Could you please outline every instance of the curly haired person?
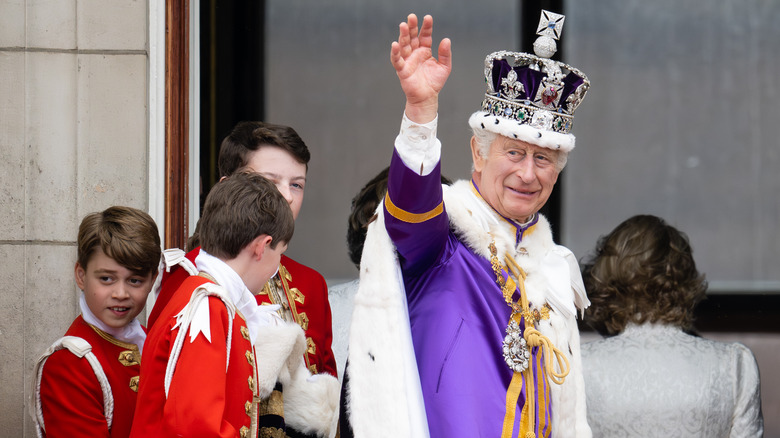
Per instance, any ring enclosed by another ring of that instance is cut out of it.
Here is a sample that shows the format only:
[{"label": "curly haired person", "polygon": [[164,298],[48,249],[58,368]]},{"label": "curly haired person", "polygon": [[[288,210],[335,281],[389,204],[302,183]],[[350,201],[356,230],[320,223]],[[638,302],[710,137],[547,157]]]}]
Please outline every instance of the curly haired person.
[{"label": "curly haired person", "polygon": [[653,437],[657,436],[712,437],[761,437],[763,432],[758,368],[752,352],[743,344],[711,341],[692,334],[694,307],[704,298],[707,285],[704,276],[697,270],[691,246],[686,235],[656,216],[638,215],[625,220],[610,233],[599,240],[593,255],[583,266],[583,280],[592,305],[586,310],[585,321],[607,338],[581,346],[589,422],[595,437]]}]

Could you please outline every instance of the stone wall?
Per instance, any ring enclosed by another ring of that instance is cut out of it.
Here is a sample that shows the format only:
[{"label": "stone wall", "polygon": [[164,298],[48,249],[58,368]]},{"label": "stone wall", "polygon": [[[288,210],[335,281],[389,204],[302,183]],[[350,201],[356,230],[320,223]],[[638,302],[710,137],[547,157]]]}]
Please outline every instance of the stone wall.
[{"label": "stone wall", "polygon": [[8,0],[0,3],[0,261],[0,383],[0,435],[10,437],[35,436],[27,407],[31,367],[43,350],[64,333],[77,313],[77,291],[73,278],[76,232],[82,216],[117,204],[148,209],[149,161],[147,96],[148,92],[148,5],[146,1],[60,0],[56,1]]}]

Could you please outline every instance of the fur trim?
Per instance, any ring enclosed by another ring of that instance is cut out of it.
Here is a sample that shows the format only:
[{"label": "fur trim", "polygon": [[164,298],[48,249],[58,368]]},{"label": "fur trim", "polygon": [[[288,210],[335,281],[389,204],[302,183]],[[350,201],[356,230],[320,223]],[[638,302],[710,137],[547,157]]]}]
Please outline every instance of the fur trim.
[{"label": "fur trim", "polygon": [[314,434],[318,436],[331,438],[336,435],[339,410],[340,384],[337,378],[326,373],[313,375],[309,373],[305,366],[298,368],[287,384],[283,387],[284,413],[285,423],[297,431],[307,434]]},{"label": "fur trim", "polygon": [[495,116],[483,111],[477,111],[470,116],[469,120],[469,124],[472,128],[477,129],[481,128],[506,137],[521,140],[541,147],[568,152],[575,148],[575,138],[573,134],[564,134],[552,131],[539,129],[527,124],[520,124],[519,122],[501,117]]},{"label": "fur trim", "polygon": [[323,437],[333,437],[336,432],[338,417],[338,406],[340,387],[338,379],[327,374],[312,375],[306,367],[303,357],[306,347],[305,334],[298,324],[286,322],[280,325],[268,325],[260,327],[255,348],[258,373],[258,392],[261,399],[268,398],[278,381],[283,385],[284,415],[285,423],[298,431]]},{"label": "fur trim", "polygon": [[593,435],[587,422],[585,390],[580,349],[580,342],[577,324],[575,318],[565,318],[559,314],[552,312],[549,320],[539,322],[539,330],[558,348],[566,355],[570,363],[570,371],[562,385],[551,384],[551,401],[554,413],[552,427],[553,433],[552,438],[567,438],[573,436],[580,438],[589,438]]},{"label": "fur trim", "polygon": [[363,438],[384,437],[429,437],[427,422],[412,341],[405,292],[395,249],[385,229],[383,207],[381,203],[377,210],[377,220],[369,225],[362,255],[359,288],[355,296],[349,342],[349,378],[346,390],[347,395],[346,410],[349,416],[354,436]]},{"label": "fur trim", "polygon": [[[488,245],[494,240],[499,254],[515,254],[515,236],[510,224],[503,219],[499,219],[498,215],[474,192],[470,181],[460,180],[449,186],[443,186],[443,197],[451,228],[463,243],[479,256],[489,259],[490,255]],[[528,249],[533,249],[536,254],[545,253],[551,250],[555,245],[552,239],[551,229],[548,220],[540,215],[534,232],[524,237],[522,246]]]},{"label": "fur trim", "polygon": [[295,371],[300,365],[304,366],[302,357],[306,347],[305,335],[302,329],[296,323],[285,323],[281,325],[269,325],[260,327],[255,348],[258,372],[258,386],[260,399],[265,399],[270,395],[278,381],[286,386],[292,378],[291,370]]}]

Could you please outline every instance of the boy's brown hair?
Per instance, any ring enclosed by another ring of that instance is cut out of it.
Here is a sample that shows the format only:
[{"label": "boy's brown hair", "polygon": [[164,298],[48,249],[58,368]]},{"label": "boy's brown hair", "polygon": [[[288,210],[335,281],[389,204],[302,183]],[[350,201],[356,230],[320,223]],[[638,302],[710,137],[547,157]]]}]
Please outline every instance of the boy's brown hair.
[{"label": "boy's brown hair", "polygon": [[220,146],[218,161],[218,166],[220,177],[226,177],[231,175],[248,164],[250,154],[265,146],[272,146],[280,148],[292,155],[294,159],[308,168],[308,163],[310,159],[310,153],[305,143],[292,127],[256,121],[244,121],[237,124],[230,133],[223,140]]},{"label": "boy's brown hair", "polygon": [[275,249],[277,244],[291,241],[294,229],[294,222],[291,210],[287,202],[273,183],[256,173],[243,169],[216,184],[208,194],[198,226],[198,232],[201,246],[207,253],[224,260],[233,259],[250,243],[259,235],[269,235],[272,239],[271,247]]},{"label": "boy's brown hair", "polygon": [[77,244],[77,259],[82,268],[86,270],[88,261],[98,248],[115,261],[132,272],[143,275],[151,274],[156,275],[161,256],[161,244],[157,226],[153,219],[145,212],[131,207],[119,206],[113,206],[103,211],[89,214],[83,218],[79,228]]}]

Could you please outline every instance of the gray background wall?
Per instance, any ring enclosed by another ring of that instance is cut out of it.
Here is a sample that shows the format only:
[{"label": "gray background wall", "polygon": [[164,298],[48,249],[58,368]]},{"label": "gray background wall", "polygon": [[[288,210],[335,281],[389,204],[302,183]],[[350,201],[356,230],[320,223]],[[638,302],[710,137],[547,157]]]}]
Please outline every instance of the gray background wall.
[{"label": "gray background wall", "polygon": [[514,48],[518,39],[519,2],[503,0],[488,0],[479,4],[466,0],[438,1],[400,1],[394,2],[335,0],[326,3],[274,0],[268,2],[267,33],[267,94],[266,111],[269,121],[293,125],[313,151],[305,199],[289,254],[320,270],[331,281],[357,276],[357,270],[348,259],[345,239],[351,199],[364,184],[390,163],[394,139],[398,132],[405,101],[389,59],[390,43],[398,38],[398,25],[412,11],[420,17],[428,13],[434,16],[434,35],[438,41],[443,36],[451,37],[454,49],[453,72],[442,95],[439,134],[444,147],[442,168],[445,175],[453,179],[470,177],[470,168],[468,116],[479,108],[484,91],[483,59],[490,51]]},{"label": "gray background wall", "polygon": [[579,256],[585,254],[598,236],[632,214],[645,213],[660,215],[690,235],[699,267],[707,274],[711,293],[767,290],[780,291],[780,229],[780,143],[778,136],[780,88],[776,73],[780,67],[780,3],[766,0],[676,1],[577,0],[566,3],[572,19],[566,22],[568,60],[586,72],[594,85],[574,120],[579,143],[565,176],[564,241]]}]

